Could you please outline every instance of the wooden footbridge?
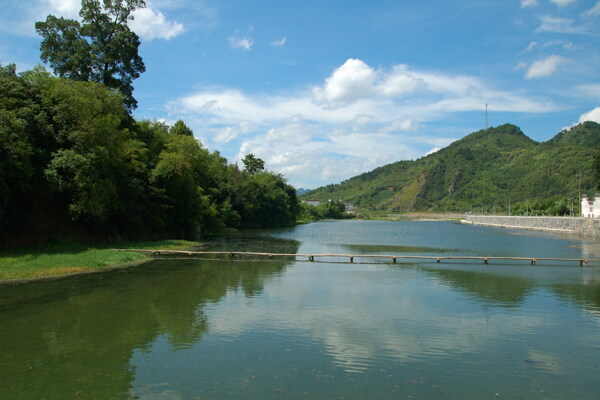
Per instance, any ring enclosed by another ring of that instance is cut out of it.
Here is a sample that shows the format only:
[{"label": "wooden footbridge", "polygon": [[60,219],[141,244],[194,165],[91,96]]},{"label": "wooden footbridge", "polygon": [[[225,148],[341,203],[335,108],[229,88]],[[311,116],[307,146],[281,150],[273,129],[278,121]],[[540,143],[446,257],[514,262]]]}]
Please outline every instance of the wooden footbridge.
[{"label": "wooden footbridge", "polygon": [[551,258],[529,257],[501,257],[465,256],[434,256],[400,255],[360,254],[296,254],[252,252],[198,251],[164,250],[132,249],[117,249],[121,251],[129,251],[138,252],[155,256],[171,256],[175,255],[184,256],[226,256],[230,258],[239,257],[263,257],[271,259],[284,257],[297,259],[302,258],[312,262],[323,259],[347,259],[351,264],[357,259],[379,259],[388,260],[395,264],[399,260],[411,260],[434,261],[439,263],[445,260],[471,260],[482,261],[485,265],[492,261],[523,261],[535,266],[539,262],[544,262],[549,264],[566,263],[579,263],[579,266],[586,267],[591,263],[600,263],[600,259],[570,258]]}]

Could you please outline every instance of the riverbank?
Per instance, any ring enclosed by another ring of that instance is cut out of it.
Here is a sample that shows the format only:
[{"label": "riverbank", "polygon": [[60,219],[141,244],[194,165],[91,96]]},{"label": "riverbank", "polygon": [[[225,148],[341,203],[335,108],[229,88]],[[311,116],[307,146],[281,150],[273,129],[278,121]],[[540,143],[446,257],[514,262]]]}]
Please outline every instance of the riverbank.
[{"label": "riverbank", "polygon": [[449,213],[419,212],[406,212],[408,213],[390,214],[385,214],[385,219],[396,221],[402,221],[406,220],[411,221],[438,221],[461,220],[465,214]]},{"label": "riverbank", "polygon": [[181,240],[161,240],[163,241],[140,242],[131,242],[114,245],[92,245],[69,242],[18,249],[0,251],[0,285],[10,285],[41,280],[52,280],[70,276],[92,273],[104,272],[117,269],[130,267],[151,260],[149,256],[136,252],[122,251],[116,250],[129,248],[144,249],[162,248],[172,250],[183,250],[191,248],[199,243]]},{"label": "riverbank", "polygon": [[470,215],[468,214],[463,216],[461,222],[470,224],[497,227],[532,230],[582,234],[593,236],[600,236],[600,219],[573,217],[548,217],[526,216],[496,216]]}]

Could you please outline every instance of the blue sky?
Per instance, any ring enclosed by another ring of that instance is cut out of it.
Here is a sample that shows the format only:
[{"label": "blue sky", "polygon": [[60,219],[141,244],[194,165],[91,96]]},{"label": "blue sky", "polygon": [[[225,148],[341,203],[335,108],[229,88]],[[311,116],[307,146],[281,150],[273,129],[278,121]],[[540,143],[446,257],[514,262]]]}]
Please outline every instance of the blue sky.
[{"label": "blue sky", "polygon": [[[233,163],[251,152],[265,160],[268,169],[283,173],[294,186],[309,188],[335,183],[393,161],[418,158],[484,127],[487,103],[489,125],[516,124],[531,138],[544,142],[562,130],[587,119],[600,122],[600,0],[402,0],[341,1],[201,0],[150,0],[146,9],[137,11],[130,27],[142,38],[140,52],[148,69],[134,84],[139,107],[134,113],[137,119],[163,120],[171,124],[183,118],[206,148],[219,151]],[[39,63],[39,39],[32,25],[50,14],[77,19],[79,0],[0,0],[0,63],[15,63],[21,72]]]}]

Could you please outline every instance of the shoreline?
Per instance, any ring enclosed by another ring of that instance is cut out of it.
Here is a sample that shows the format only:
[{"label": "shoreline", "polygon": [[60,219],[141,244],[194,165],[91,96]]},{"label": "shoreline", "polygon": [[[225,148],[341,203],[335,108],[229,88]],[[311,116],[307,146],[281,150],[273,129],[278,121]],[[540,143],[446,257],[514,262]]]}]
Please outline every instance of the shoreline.
[{"label": "shoreline", "polygon": [[153,258],[149,257],[146,259],[132,261],[108,266],[96,269],[87,269],[70,273],[51,275],[47,275],[35,277],[18,279],[0,279],[0,288],[8,286],[15,286],[23,284],[38,282],[53,281],[69,278],[86,275],[96,274],[115,271],[116,270],[125,269],[139,266],[153,260]]},{"label": "shoreline", "polygon": [[179,240],[163,240],[161,241],[121,243],[118,247],[110,248],[103,244],[61,243],[36,247],[0,251],[0,287],[13,286],[35,282],[50,281],[90,274],[101,273],[136,267],[153,260],[151,256],[133,252],[124,252],[123,249],[129,247],[141,248],[150,250],[158,248],[173,250],[179,250],[194,249],[202,243]]},{"label": "shoreline", "polygon": [[577,234],[588,236],[600,236],[600,219],[579,217],[525,216],[464,215],[460,222],[466,224],[512,229],[562,233]]}]

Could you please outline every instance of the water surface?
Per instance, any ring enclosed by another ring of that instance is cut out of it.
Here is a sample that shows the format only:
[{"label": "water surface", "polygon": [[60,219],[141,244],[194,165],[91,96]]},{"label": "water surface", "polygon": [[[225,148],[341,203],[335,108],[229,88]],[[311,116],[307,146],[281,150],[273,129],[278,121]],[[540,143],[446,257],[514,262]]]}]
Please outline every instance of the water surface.
[{"label": "water surface", "polygon": [[[581,268],[577,264],[529,265],[525,263],[436,262],[310,262],[303,260],[270,260],[184,259],[155,260],[140,267],[109,273],[0,289],[0,392],[5,399],[305,399],[423,398],[596,399],[600,390],[600,267]],[[289,229],[256,232],[211,241],[203,248],[291,253],[338,253],[598,258],[599,244],[581,237],[461,225],[453,222],[409,222],[341,221],[316,223]]]}]

